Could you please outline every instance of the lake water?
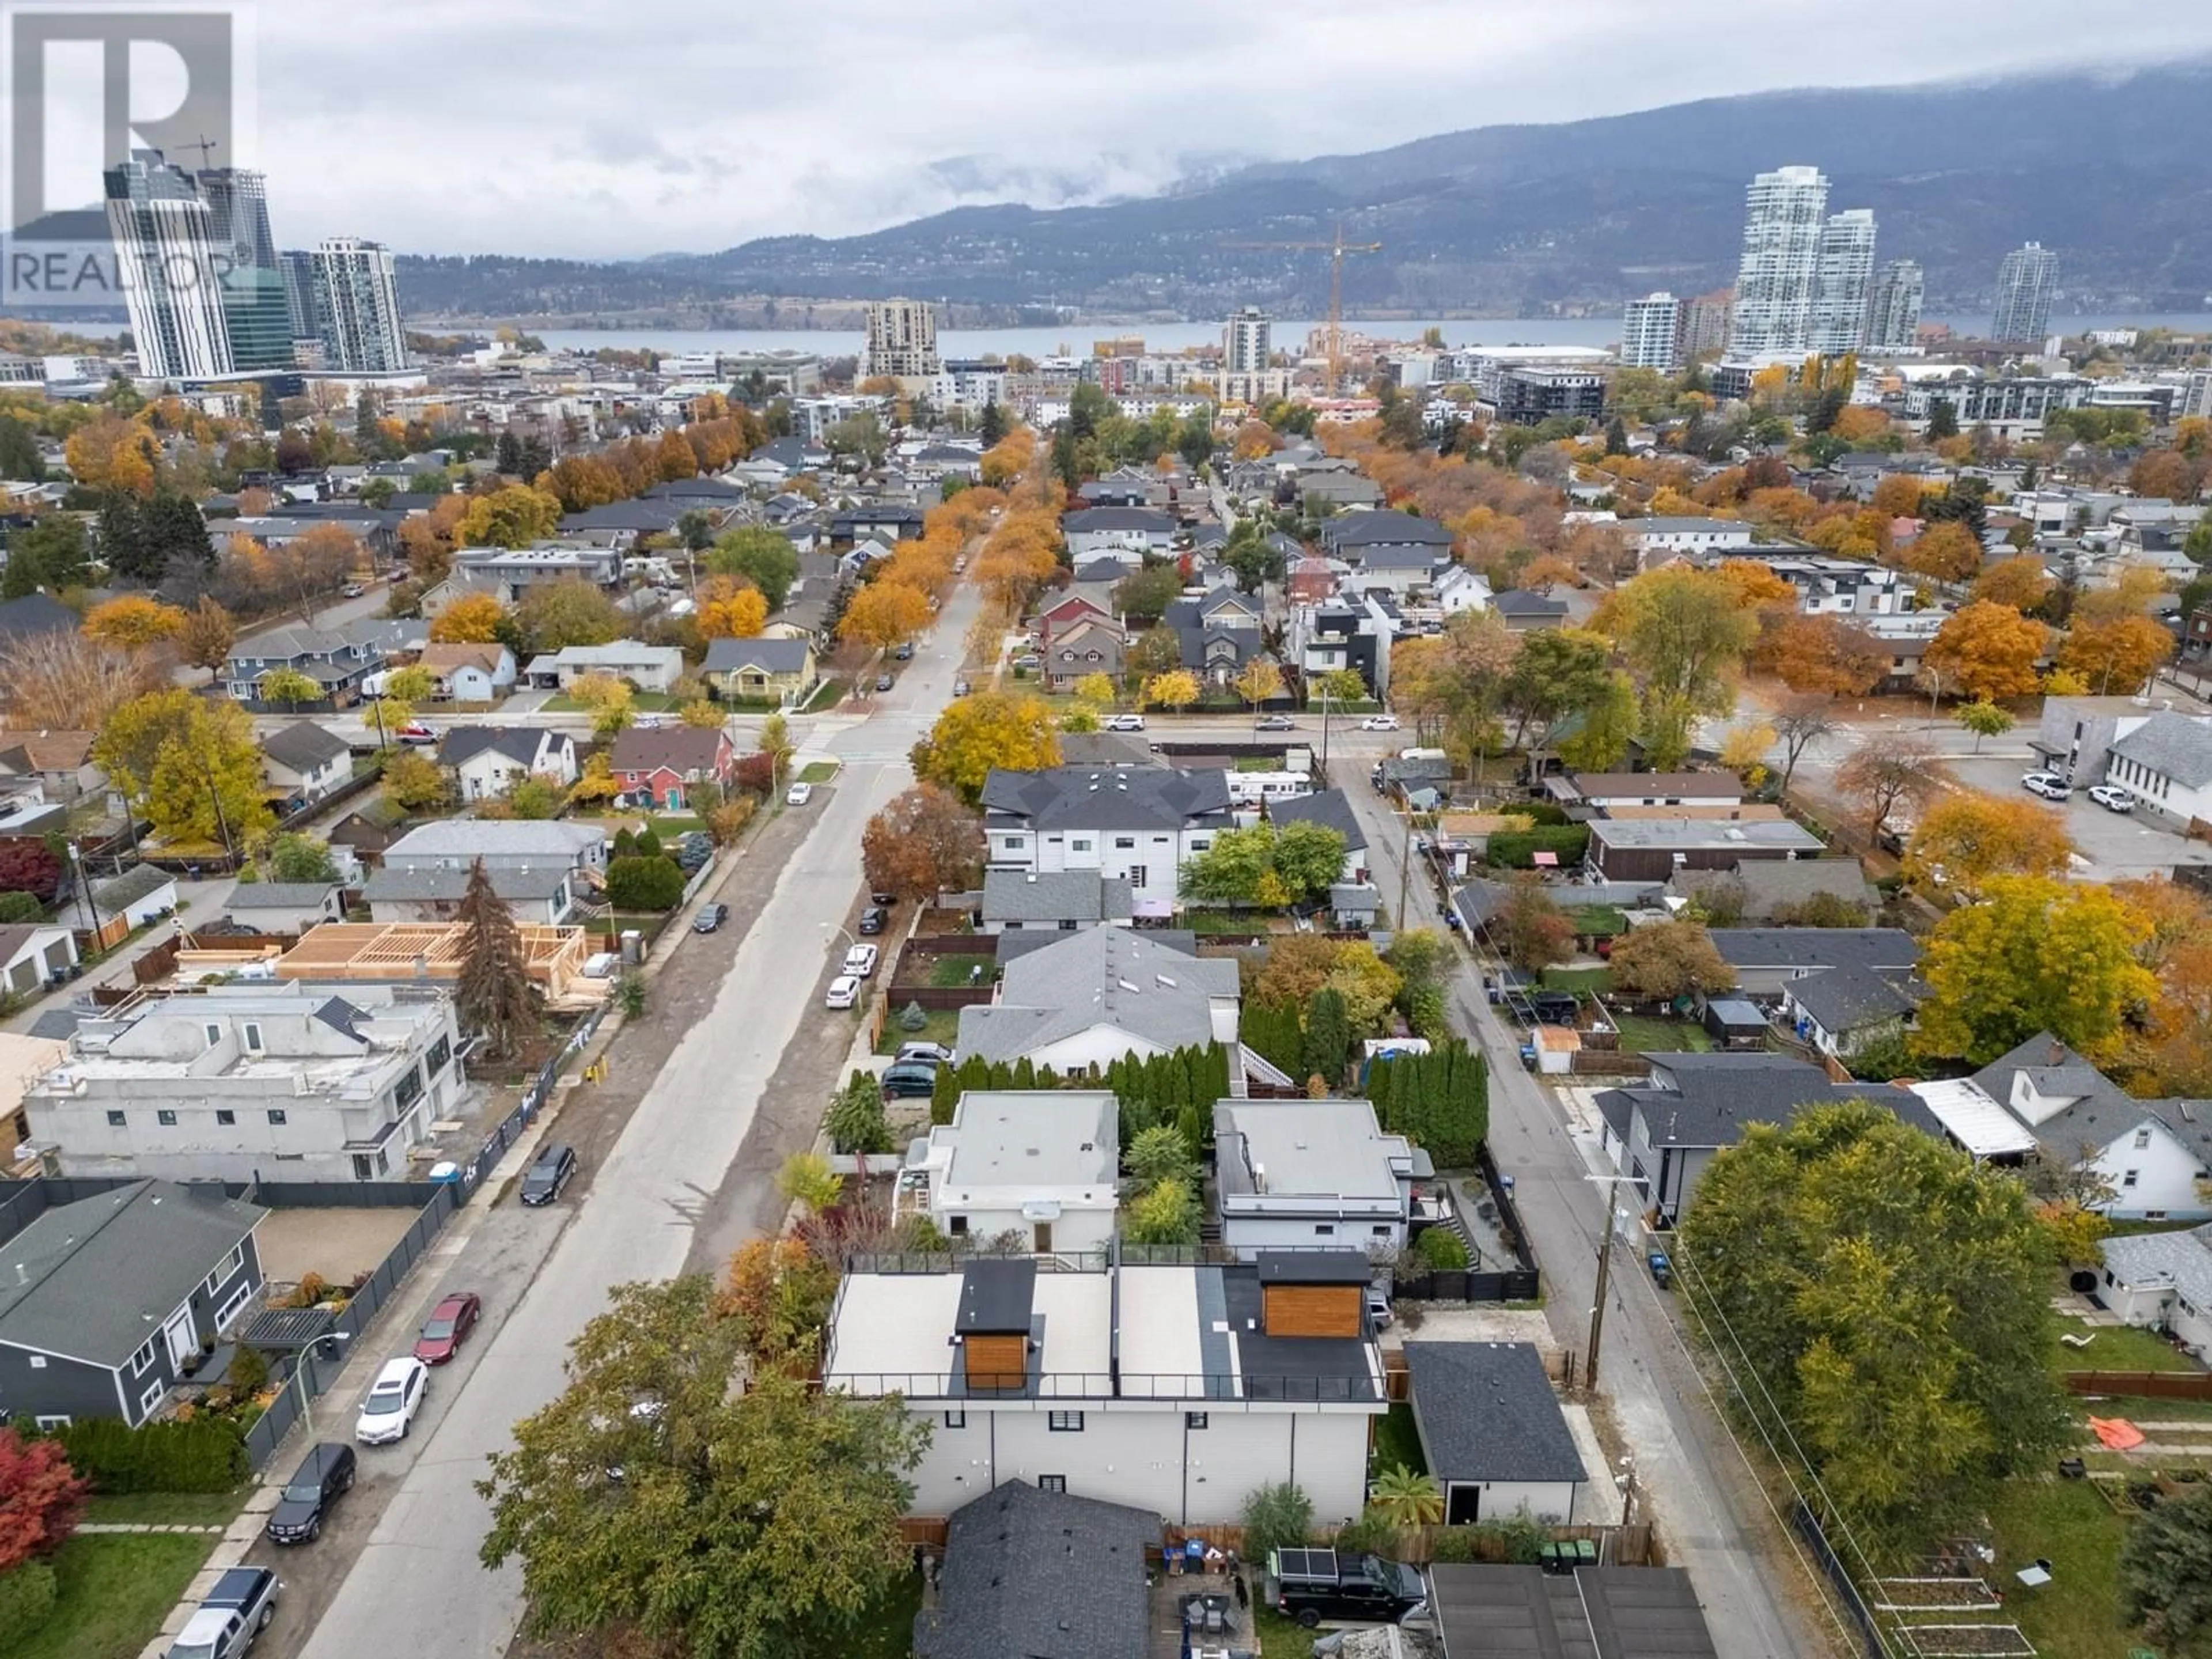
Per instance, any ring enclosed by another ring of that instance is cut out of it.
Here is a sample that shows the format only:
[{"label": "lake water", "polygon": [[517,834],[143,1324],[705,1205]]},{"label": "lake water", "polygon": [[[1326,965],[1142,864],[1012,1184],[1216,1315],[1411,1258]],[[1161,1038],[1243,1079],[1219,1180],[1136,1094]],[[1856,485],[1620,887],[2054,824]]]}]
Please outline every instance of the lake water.
[{"label": "lake water", "polygon": [[[688,330],[684,329],[531,330],[550,346],[579,349],[645,349],[682,353],[798,350],[827,357],[857,355],[863,337],[857,330]],[[1170,352],[1221,341],[1219,323],[1115,324],[942,331],[938,340],[944,356],[1089,355],[1092,341],[1127,335],[1140,336],[1152,350]],[[1547,319],[1420,319],[1367,322],[1347,318],[1346,330],[1381,338],[1413,341],[1435,326],[1451,347],[1515,344],[1605,347],[1620,340],[1620,319],[1607,318]],[[2163,326],[2184,331],[2212,331],[2212,313],[2128,317],[2100,315],[2055,318],[2053,325],[2071,335],[2102,329]],[[1322,321],[1279,319],[1273,323],[1273,338],[1279,349],[1297,348]],[[1990,325],[1987,315],[1943,316],[1924,319],[1948,325],[1960,334],[1981,333]]]}]

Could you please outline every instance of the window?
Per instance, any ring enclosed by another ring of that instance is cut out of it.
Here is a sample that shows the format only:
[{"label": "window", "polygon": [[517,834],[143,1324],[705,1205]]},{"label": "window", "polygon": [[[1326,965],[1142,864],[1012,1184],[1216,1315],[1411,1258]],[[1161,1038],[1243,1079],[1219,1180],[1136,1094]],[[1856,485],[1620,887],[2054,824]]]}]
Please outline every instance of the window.
[{"label": "window", "polygon": [[258,1022],[246,1022],[242,1029],[243,1045],[248,1053],[258,1054],[264,1052],[262,1027]]},{"label": "window", "polygon": [[[1065,1475],[1041,1475],[1037,1477],[1037,1488],[1043,1492],[1065,1493],[1066,1490],[1066,1483]],[[40,1419],[43,1427],[45,1420]]]},{"label": "window", "polygon": [[1316,1237],[1331,1237],[1335,1233],[1334,1224],[1316,1224],[1315,1229]]},{"label": "window", "polygon": [[375,1168],[374,1160],[369,1154],[357,1153],[352,1156],[352,1168],[355,1180],[365,1182],[374,1179],[379,1172]]},{"label": "window", "polygon": [[176,1112],[173,1109],[157,1109],[157,1123],[163,1127],[175,1127],[178,1121]]},{"label": "window", "polygon": [[[74,1419],[67,1414],[40,1415],[35,1419],[38,1427],[42,1430],[53,1430],[70,1426]],[[33,1358],[33,1365],[43,1365],[43,1358]]]},{"label": "window", "polygon": [[2140,1150],[2148,1148],[2151,1141],[2152,1131],[2148,1127],[2140,1127],[2135,1131],[2134,1144],[2136,1149]]},{"label": "window", "polygon": [[966,1427],[966,1413],[963,1410],[947,1410],[943,1414],[943,1425],[948,1429],[961,1429]]},{"label": "window", "polygon": [[2144,1216],[2145,1220],[2160,1221],[2167,1219],[2167,1212],[2162,1210],[2145,1210]]},{"label": "window", "polygon": [[1133,850],[1137,844],[1134,836],[1116,836],[1114,842],[1114,846],[1116,850]]},{"label": "window", "polygon": [[1208,1428],[1208,1413],[1202,1412],[1188,1412],[1186,1415],[1186,1429],[1189,1431],[1201,1431]]},{"label": "window", "polygon": [[109,1127],[125,1127],[126,1122],[125,1114],[120,1110],[108,1110],[106,1115],[107,1123]]},{"label": "window", "polygon": [[235,1111],[228,1109],[218,1109],[216,1113],[216,1119],[218,1126],[229,1126],[235,1124]]},{"label": "window", "polygon": [[1081,1432],[1084,1428],[1084,1413],[1079,1411],[1054,1411],[1048,1413],[1048,1432]]},{"label": "window", "polygon": [[395,1114],[402,1114],[422,1097],[423,1085],[419,1067],[411,1067],[398,1080],[393,1091],[393,1103]]},{"label": "window", "polygon": [[1371,1229],[1371,1235],[1377,1237],[1388,1237],[1392,1236],[1394,1230],[1389,1224],[1376,1224]]},{"label": "window", "polygon": [[1125,878],[1133,888],[1145,888],[1150,885],[1148,866],[1144,865],[1132,865],[1127,867]]},{"label": "window", "polygon": [[2130,1169],[2124,1172],[2122,1184],[2124,1188],[2131,1188],[2137,1185],[2139,1174],[2138,1170]]},{"label": "window", "polygon": [[963,1215],[955,1215],[949,1218],[948,1224],[948,1234],[952,1237],[965,1237],[969,1231],[968,1218]]},{"label": "window", "polygon": [[135,1378],[143,1374],[154,1363],[155,1353],[155,1344],[154,1339],[149,1338],[132,1356],[129,1363],[131,1375]]},{"label": "window", "polygon": [[223,1029],[220,1024],[210,1023],[204,1025],[204,1030],[209,1047],[215,1047],[222,1042]]},{"label": "window", "polygon": [[1074,852],[1087,853],[1094,850],[1094,842],[1091,837],[1071,838],[1069,843],[1070,850]]},{"label": "window", "polygon": [[[47,1365],[46,1357],[40,1354],[33,1354],[28,1357],[28,1364],[30,1369],[46,1369]],[[41,1426],[45,1426],[48,1419],[40,1419]],[[69,1420],[64,1418],[61,1421],[65,1423]]]},{"label": "window", "polygon": [[451,1056],[452,1048],[450,1039],[441,1036],[432,1047],[427,1057],[427,1068],[429,1074],[434,1078],[445,1068]]},{"label": "window", "polygon": [[148,1387],[141,1397],[139,1404],[141,1419],[149,1416],[159,1406],[166,1392],[166,1385],[163,1382],[157,1380]]},{"label": "window", "polygon": [[268,1111],[268,1121],[274,1126],[283,1126],[288,1122],[287,1112],[280,1109],[272,1109]]}]

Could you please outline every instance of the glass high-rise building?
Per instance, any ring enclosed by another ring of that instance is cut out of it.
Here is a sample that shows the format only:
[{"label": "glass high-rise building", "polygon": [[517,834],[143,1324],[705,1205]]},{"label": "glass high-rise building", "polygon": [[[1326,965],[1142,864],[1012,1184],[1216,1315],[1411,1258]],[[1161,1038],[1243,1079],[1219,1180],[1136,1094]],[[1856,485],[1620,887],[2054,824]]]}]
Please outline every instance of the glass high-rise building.
[{"label": "glass high-rise building", "polygon": [[2032,241],[2006,254],[1999,270],[1991,338],[1998,343],[2040,346],[2047,337],[2057,268],[2056,252]]},{"label": "glass high-rise building", "polygon": [[1885,262],[1877,271],[1868,310],[1867,349],[1877,352],[1899,352],[1916,349],[1926,283],[1922,266],[1911,259],[1899,259]]},{"label": "glass high-rise building", "polygon": [[357,373],[393,372],[409,367],[404,324],[397,299],[394,258],[389,249],[379,243],[350,238],[332,238],[319,243],[313,254],[313,297],[327,370]]},{"label": "glass high-rise building", "polygon": [[1831,216],[1824,225],[1820,241],[1814,293],[1805,345],[1808,350],[1827,356],[1839,356],[1857,350],[1865,335],[1869,291],[1874,273],[1876,228],[1875,215],[1868,209],[1852,209]]},{"label": "glass high-rise building", "polygon": [[1660,292],[1628,302],[1625,311],[1620,360],[1623,368],[1648,368],[1671,374],[1679,365],[1683,307],[1680,301],[1670,293]]},{"label": "glass high-rise building", "polygon": [[289,327],[295,341],[319,341],[321,330],[314,298],[314,254],[309,250],[286,250],[279,255]]},{"label": "glass high-rise building", "polygon": [[1229,319],[1224,328],[1224,371],[1231,374],[1256,374],[1272,367],[1271,319],[1258,307],[1246,307]]},{"label": "glass high-rise building", "polygon": [[150,377],[177,379],[226,375],[235,368],[222,273],[228,256],[220,260],[214,213],[189,174],[170,165],[157,150],[141,149],[103,175],[106,212],[141,372]]},{"label": "glass high-rise building", "polygon": [[1802,351],[1808,348],[1826,217],[1829,180],[1815,167],[1791,166],[1756,175],[1747,190],[1746,221],[1729,347],[1735,356]]},{"label": "glass high-rise building", "polygon": [[266,207],[264,175],[256,171],[222,167],[198,173],[197,189],[209,207],[234,365],[240,372],[289,368],[294,365],[293,335],[283,279]]}]

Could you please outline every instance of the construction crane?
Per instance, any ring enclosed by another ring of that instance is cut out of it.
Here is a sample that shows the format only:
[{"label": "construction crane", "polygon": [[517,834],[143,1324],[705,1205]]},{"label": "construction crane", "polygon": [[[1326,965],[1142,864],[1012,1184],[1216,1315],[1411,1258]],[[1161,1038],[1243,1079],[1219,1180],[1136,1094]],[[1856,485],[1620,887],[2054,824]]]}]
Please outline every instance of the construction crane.
[{"label": "construction crane", "polygon": [[1336,224],[1334,238],[1329,241],[1228,242],[1222,245],[1227,248],[1278,251],[1322,251],[1331,254],[1330,294],[1326,337],[1329,396],[1339,395],[1342,384],[1342,274],[1346,254],[1380,252],[1382,246],[1380,242],[1349,243],[1345,240],[1341,221]]}]

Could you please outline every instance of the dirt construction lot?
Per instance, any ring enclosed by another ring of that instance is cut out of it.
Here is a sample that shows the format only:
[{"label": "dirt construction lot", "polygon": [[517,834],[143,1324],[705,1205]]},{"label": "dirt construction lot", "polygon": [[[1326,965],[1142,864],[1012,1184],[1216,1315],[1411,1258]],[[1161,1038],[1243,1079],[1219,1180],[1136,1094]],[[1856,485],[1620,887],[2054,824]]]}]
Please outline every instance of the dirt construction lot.
[{"label": "dirt construction lot", "polygon": [[273,1209],[258,1231],[256,1241],[265,1277],[278,1283],[297,1283],[311,1270],[327,1283],[343,1285],[376,1268],[414,1222],[420,1210],[403,1206],[375,1207]]}]

